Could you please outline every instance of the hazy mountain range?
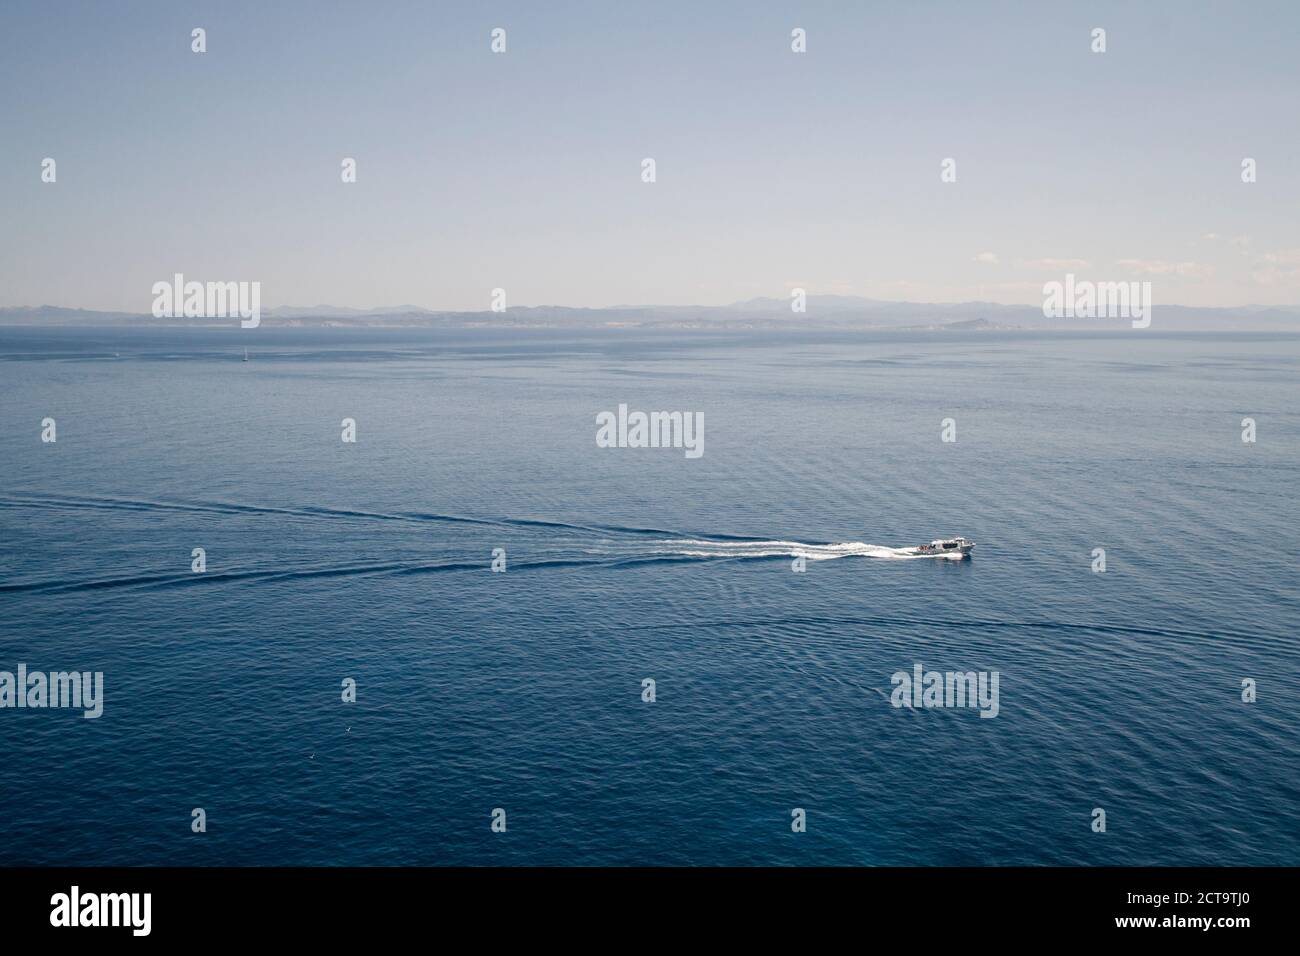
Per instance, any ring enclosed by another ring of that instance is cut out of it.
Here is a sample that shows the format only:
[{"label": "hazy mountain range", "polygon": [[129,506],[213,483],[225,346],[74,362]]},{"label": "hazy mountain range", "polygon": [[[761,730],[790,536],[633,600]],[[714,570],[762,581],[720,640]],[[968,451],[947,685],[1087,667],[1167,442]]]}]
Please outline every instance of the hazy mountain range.
[{"label": "hazy mountain range", "polygon": [[[1130,328],[1128,319],[1045,318],[1039,306],[977,302],[928,304],[877,300],[849,296],[809,295],[805,313],[793,313],[788,299],[757,298],[724,306],[617,306],[599,309],[550,306],[510,307],[506,312],[435,311],[412,305],[366,309],[325,306],[263,308],[261,324],[276,327],[388,327],[473,328],[478,327],[580,329],[601,328],[651,328],[688,330],[787,329],[951,329],[1096,330]],[[1261,331],[1300,331],[1300,306],[1245,306],[1233,308],[1203,308],[1155,304],[1151,328],[1176,331],[1244,330]],[[72,309],[48,306],[0,308],[0,325],[95,326],[212,326],[233,324],[233,319],[155,318],[147,314]]]}]

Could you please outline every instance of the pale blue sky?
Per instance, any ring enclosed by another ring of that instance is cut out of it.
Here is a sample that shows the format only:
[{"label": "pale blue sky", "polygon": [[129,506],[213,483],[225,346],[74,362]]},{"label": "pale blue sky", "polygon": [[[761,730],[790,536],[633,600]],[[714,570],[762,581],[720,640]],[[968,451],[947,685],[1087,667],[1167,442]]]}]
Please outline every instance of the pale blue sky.
[{"label": "pale blue sky", "polygon": [[[195,280],[260,280],[264,304],[487,308],[492,287],[506,287],[511,305],[716,304],[805,289],[913,301],[989,300],[1040,304],[1042,283],[1070,271],[1095,279],[1150,278],[1156,302],[1213,305],[1300,303],[1300,3],[842,3],[696,2],[401,3],[175,2],[69,3],[4,0],[0,17],[0,302],[148,311],[153,283],[178,271]],[[208,53],[190,53],[190,29],[207,28]],[[489,31],[508,30],[508,53],[490,53]],[[358,160],[359,183],[340,183],[340,161]],[[1108,52],[1090,53],[1091,28],[1106,28]],[[790,30],[807,29],[808,53],[790,52]],[[40,182],[41,159],[57,159],[58,183]],[[1258,183],[1241,183],[1241,159],[1258,160]],[[658,182],[640,182],[641,158],[656,158]],[[957,159],[957,183],[940,183],[942,158]]]}]

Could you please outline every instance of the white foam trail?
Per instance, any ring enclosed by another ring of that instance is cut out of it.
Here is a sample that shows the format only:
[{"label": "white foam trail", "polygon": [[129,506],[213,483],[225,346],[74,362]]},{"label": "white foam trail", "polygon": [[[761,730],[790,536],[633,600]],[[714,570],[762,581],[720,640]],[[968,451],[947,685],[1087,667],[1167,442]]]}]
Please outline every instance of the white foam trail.
[{"label": "white foam trail", "polygon": [[832,544],[811,544],[787,541],[764,541],[724,542],[695,539],[672,539],[662,543],[668,547],[656,553],[701,557],[802,557],[808,560],[821,561],[853,556],[891,560],[906,560],[929,557],[951,559],[960,558],[961,554],[943,553],[931,555],[918,554],[914,548],[896,548],[857,542],[847,542]]}]

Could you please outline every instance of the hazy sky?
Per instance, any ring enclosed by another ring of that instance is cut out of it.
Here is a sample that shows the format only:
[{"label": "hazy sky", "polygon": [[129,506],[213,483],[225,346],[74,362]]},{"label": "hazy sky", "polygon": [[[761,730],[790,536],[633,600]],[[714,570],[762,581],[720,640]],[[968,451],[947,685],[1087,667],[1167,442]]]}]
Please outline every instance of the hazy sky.
[{"label": "hazy sky", "polygon": [[[510,305],[719,304],[790,289],[923,301],[989,300],[1040,304],[1042,283],[1070,272],[1093,280],[1150,279],[1157,304],[1300,304],[1300,3],[1028,3],[526,2],[67,2],[2,0],[0,17],[0,305],[42,304],[148,312],[158,279],[260,280],[264,304],[487,309],[492,288],[505,287]],[[358,160],[358,183],[340,182],[342,158]],[[191,53],[191,28],[206,28],[208,53]],[[508,52],[489,51],[491,28],[506,28]],[[1107,53],[1090,52],[1092,28],[1106,28]],[[807,53],[790,52],[792,28],[807,30]],[[57,183],[41,183],[42,158],[57,160]],[[1257,160],[1258,182],[1241,182],[1242,158]],[[957,183],[940,182],[940,162],[956,159]],[[657,183],[641,182],[642,158],[656,159]]]}]

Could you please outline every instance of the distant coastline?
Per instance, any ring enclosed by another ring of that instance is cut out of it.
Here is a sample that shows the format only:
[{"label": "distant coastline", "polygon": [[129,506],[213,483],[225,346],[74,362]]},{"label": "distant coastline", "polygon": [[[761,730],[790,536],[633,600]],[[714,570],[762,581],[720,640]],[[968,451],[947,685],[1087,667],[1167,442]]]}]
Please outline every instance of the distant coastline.
[{"label": "distant coastline", "polygon": [[[564,330],[611,329],[703,331],[860,330],[962,331],[1119,330],[1131,328],[1126,319],[1045,318],[1040,307],[982,302],[929,304],[809,295],[805,312],[793,313],[787,300],[764,297],[724,306],[618,306],[606,308],[583,308],[560,306],[514,306],[503,312],[435,310],[414,306],[361,309],[327,306],[264,308],[262,325],[283,328],[520,328]],[[1167,331],[1300,331],[1300,306],[1245,306],[1234,308],[1209,308],[1156,304],[1152,328]],[[0,326],[161,327],[222,327],[231,324],[226,318],[156,318],[150,314],[76,309],[44,305],[0,308]]]}]

